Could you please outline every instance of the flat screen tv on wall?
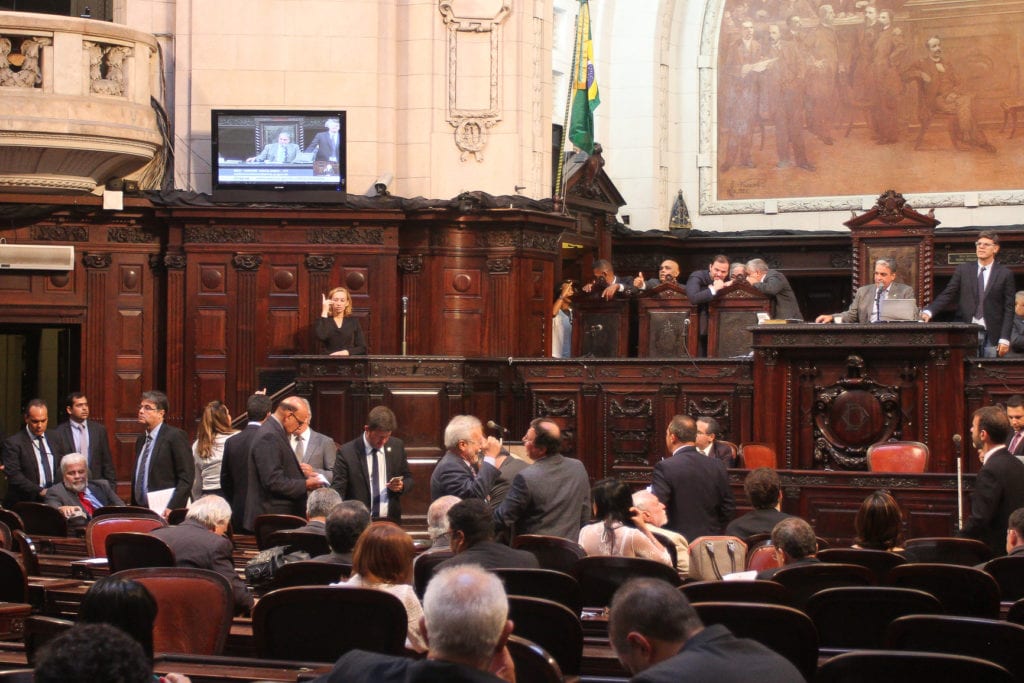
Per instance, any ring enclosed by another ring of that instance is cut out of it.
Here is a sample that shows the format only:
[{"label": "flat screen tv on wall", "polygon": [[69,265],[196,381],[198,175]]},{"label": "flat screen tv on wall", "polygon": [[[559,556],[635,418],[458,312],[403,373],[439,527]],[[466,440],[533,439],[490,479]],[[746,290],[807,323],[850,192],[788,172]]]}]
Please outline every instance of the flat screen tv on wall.
[{"label": "flat screen tv on wall", "polygon": [[214,198],[231,201],[340,202],[346,198],[346,116],[343,110],[240,110],[214,109],[211,122]]}]

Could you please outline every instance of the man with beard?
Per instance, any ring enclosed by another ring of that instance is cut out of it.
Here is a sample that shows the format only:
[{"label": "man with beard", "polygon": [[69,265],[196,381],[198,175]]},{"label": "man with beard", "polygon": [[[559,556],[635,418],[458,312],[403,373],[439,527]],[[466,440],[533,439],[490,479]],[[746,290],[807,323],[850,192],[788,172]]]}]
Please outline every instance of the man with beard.
[{"label": "man with beard", "polygon": [[971,498],[971,513],[959,535],[980,540],[991,546],[994,556],[1005,555],[1008,520],[1013,511],[1024,506],[1024,463],[1010,453],[1004,444],[1012,430],[1006,413],[998,406],[986,406],[974,412],[972,417],[971,438],[982,462]]},{"label": "man with beard", "polygon": [[48,505],[58,509],[68,521],[69,527],[82,527],[93,517],[96,510],[108,505],[123,506],[125,502],[119,498],[109,483],[101,479],[89,481],[88,476],[88,465],[86,456],[79,453],[70,453],[63,456],[60,463],[63,480],[47,490],[44,502]]}]

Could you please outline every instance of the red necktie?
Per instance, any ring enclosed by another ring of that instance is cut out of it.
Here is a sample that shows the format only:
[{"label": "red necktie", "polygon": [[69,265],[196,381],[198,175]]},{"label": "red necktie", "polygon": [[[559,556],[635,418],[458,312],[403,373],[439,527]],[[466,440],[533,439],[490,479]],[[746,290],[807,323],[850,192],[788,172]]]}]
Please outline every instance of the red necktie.
[{"label": "red necktie", "polygon": [[86,513],[88,517],[93,517],[94,507],[88,500],[86,496],[84,491],[77,494],[82,506]]},{"label": "red necktie", "polygon": [[1010,444],[1009,449],[1011,453],[1015,452],[1020,443],[1022,436],[1024,436],[1024,431],[1019,431],[1021,432],[1016,432]]}]

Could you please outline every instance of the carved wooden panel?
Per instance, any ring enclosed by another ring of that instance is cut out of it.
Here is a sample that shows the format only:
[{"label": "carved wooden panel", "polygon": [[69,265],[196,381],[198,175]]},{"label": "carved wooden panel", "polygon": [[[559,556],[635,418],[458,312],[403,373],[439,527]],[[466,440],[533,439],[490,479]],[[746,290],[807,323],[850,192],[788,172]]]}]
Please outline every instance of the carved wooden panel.
[{"label": "carved wooden panel", "polygon": [[227,351],[227,312],[222,309],[198,309],[194,316],[196,337],[195,346],[195,352],[199,355],[208,355],[213,354],[226,357]]},{"label": "carved wooden panel", "polygon": [[300,347],[300,336],[312,334],[309,324],[299,320],[298,310],[275,309],[268,312],[264,337],[265,348],[268,354],[279,354],[290,355],[296,353]]},{"label": "carved wooden panel", "polygon": [[144,328],[144,313],[140,309],[123,309],[118,310],[119,317],[117,347],[122,354],[142,355],[144,335],[150,332]]}]

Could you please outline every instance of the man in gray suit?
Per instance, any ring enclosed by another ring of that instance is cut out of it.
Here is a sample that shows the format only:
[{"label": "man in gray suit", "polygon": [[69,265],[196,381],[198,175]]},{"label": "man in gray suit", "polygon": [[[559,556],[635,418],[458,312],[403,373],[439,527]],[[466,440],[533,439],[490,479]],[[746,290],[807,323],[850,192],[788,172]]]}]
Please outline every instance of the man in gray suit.
[{"label": "man in gray suit", "polygon": [[582,462],[560,455],[561,439],[559,426],[548,418],[537,418],[532,421],[523,441],[528,455],[535,462],[516,474],[504,501],[494,512],[496,523],[499,528],[511,528],[515,534],[536,534],[556,536],[575,541],[578,537],[581,526],[587,523],[591,516],[589,477]]},{"label": "man in gray suit", "polygon": [[273,163],[293,163],[300,150],[299,146],[291,142],[291,137],[289,133],[281,131],[278,136],[277,142],[266,145],[260,154],[246,159],[246,163],[256,163],[260,162]]},{"label": "man in gray suit", "polygon": [[896,272],[894,261],[883,258],[876,261],[874,269],[874,284],[859,287],[848,311],[831,315],[827,314],[816,317],[815,323],[856,323],[879,322],[881,318],[881,302],[887,299],[913,299],[915,295],[912,286],[895,282]]},{"label": "man in gray suit", "polygon": [[300,467],[305,475],[316,474],[322,477],[325,485],[330,486],[333,479],[333,470],[338,451],[337,447],[333,439],[311,429],[312,412],[308,401],[302,397],[301,401],[310,413],[310,422],[306,423],[301,431],[291,435],[289,440],[293,450],[301,461]]},{"label": "man in gray suit", "polygon": [[785,275],[775,269],[769,269],[767,263],[761,259],[752,259],[746,263],[747,277],[747,282],[772,299],[771,312],[773,319],[803,319],[797,299]]},{"label": "man in gray suit", "polygon": [[93,517],[95,510],[108,505],[120,506],[124,504],[109,483],[101,479],[89,481],[87,459],[85,455],[78,453],[70,453],[63,456],[60,462],[62,481],[47,489],[44,501],[47,505],[58,509],[67,519],[70,527],[82,527]]}]

